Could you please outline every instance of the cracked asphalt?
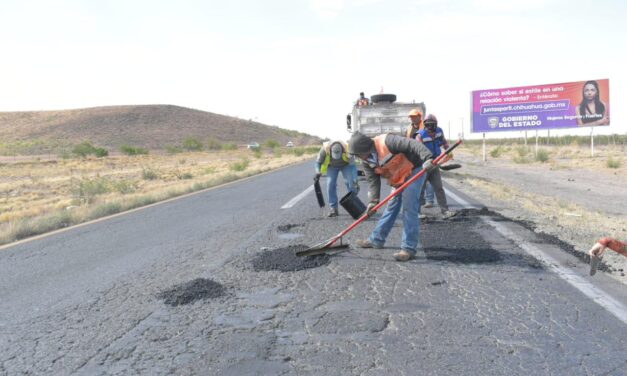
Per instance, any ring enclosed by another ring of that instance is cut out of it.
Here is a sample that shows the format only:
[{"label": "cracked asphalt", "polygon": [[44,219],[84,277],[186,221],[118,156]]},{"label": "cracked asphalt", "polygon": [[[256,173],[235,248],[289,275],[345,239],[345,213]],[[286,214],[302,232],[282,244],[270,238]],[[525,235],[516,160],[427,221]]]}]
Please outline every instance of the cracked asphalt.
[{"label": "cracked asphalt", "polygon": [[[392,256],[400,243],[400,221],[382,250],[353,248],[330,257],[328,263],[297,271],[255,269],[254,261],[267,250],[296,248],[304,244],[314,245],[338,233],[353,221],[342,209],[338,218],[325,218],[312,193],[289,209],[279,208],[309,186],[314,170],[309,162],[159,205],[0,250],[0,374],[67,375],[218,375],[382,375],[449,375],[470,374],[493,375],[624,375],[627,371],[627,324],[588,298],[491,226],[494,220],[571,267],[574,273],[585,275],[588,266],[525,227],[501,217],[479,212],[445,221],[438,218],[436,209],[429,209],[420,231],[423,247],[415,261],[396,263]],[[166,304],[159,294],[201,278],[220,283],[220,294],[174,306]],[[627,293],[614,281],[602,275],[589,280],[611,292],[623,304],[627,304]],[[350,242],[368,235],[375,222],[370,219],[345,237]],[[462,209],[452,201],[452,209]]]}]

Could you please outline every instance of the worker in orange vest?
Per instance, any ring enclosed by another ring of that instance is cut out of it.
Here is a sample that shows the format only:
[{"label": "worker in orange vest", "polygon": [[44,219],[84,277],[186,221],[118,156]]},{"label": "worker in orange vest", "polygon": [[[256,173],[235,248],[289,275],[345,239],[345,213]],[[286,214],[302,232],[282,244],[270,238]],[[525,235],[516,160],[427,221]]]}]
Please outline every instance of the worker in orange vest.
[{"label": "worker in orange vest", "polygon": [[[381,177],[385,178],[392,187],[398,187],[413,176],[423,169],[429,171],[436,167],[432,162],[433,156],[427,147],[414,139],[392,134],[383,134],[372,139],[358,132],[354,132],[349,142],[349,152],[360,158],[369,186],[368,196],[370,201],[367,208],[368,212],[380,201]],[[398,261],[406,261],[414,258],[419,244],[420,222],[419,218],[420,210],[419,196],[425,177],[423,176],[410,185],[398,195],[391,199],[377,224],[368,239],[356,241],[357,245],[363,248],[383,248],[386,239],[393,227],[395,221],[402,208],[403,222],[403,228],[401,248],[393,257]]]},{"label": "worker in orange vest", "polygon": [[364,92],[360,92],[360,96],[357,101],[356,104],[358,107],[368,106],[369,104],[369,99],[366,97],[365,96]]}]

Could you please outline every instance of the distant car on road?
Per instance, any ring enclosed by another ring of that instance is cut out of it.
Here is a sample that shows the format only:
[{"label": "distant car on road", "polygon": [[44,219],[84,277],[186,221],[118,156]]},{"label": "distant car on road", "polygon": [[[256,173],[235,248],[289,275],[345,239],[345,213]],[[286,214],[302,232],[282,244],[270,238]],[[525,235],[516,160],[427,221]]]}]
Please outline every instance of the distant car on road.
[{"label": "distant car on road", "polygon": [[259,149],[260,147],[260,145],[256,142],[252,142],[254,143],[251,143],[247,145],[247,149]]},{"label": "distant car on road", "polygon": [[290,142],[287,142],[286,147],[294,147],[294,145],[292,141],[288,141]]}]

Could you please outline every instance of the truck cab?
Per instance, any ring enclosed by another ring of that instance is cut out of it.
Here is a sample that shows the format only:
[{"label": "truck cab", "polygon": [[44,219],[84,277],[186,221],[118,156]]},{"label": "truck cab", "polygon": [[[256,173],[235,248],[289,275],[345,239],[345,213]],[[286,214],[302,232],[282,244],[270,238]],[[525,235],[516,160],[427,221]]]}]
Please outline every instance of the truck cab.
[{"label": "truck cab", "polygon": [[396,95],[392,94],[379,94],[371,96],[370,105],[362,106],[354,105],[351,113],[346,116],[347,130],[352,133],[358,131],[367,136],[372,138],[381,134],[390,133],[404,135],[406,129],[409,124],[408,113],[413,109],[419,109],[426,117],[426,108],[423,102],[418,103],[414,102],[410,103],[396,102]]}]

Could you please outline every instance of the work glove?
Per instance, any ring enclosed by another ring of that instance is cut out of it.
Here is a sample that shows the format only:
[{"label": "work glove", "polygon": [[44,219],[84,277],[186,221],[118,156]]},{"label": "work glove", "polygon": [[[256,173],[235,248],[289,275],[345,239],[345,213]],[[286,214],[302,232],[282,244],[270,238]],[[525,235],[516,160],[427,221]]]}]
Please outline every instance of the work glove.
[{"label": "work glove", "polygon": [[314,177],[314,181],[319,181],[320,177],[321,177],[321,173],[319,172],[317,172]]},{"label": "work glove", "polygon": [[428,159],[423,163],[422,168],[428,172],[429,172],[435,169],[437,166],[433,164],[433,160],[432,159]]},{"label": "work glove", "polygon": [[366,212],[368,216],[370,216],[374,214],[374,212],[372,212],[372,210],[378,203],[378,201],[374,202],[371,202],[367,205]]}]

